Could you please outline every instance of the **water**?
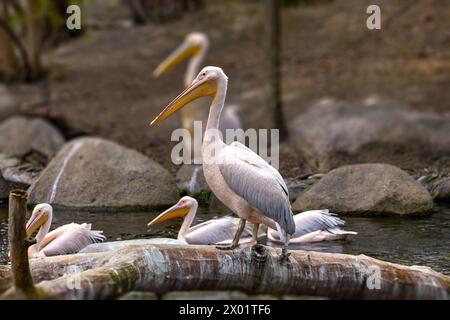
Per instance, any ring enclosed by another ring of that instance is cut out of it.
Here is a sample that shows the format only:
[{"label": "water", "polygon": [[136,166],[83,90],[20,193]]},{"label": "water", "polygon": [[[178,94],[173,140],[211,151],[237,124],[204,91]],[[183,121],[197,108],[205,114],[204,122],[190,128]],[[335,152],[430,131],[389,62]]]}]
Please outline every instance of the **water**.
[{"label": "water", "polygon": [[[410,265],[425,265],[450,276],[450,205],[442,205],[435,208],[435,212],[431,217],[419,218],[387,217],[373,218],[343,217],[347,222],[345,228],[360,233],[345,242],[327,242],[312,244],[291,246],[292,249],[300,249],[339,253],[362,254],[387,261]],[[55,212],[53,225],[57,226],[72,222],[92,222],[93,228],[103,230],[109,241],[141,238],[164,237],[176,238],[177,233],[180,225],[180,221],[170,221],[159,227],[147,230],[146,225],[160,212],[118,213]],[[7,263],[6,257],[7,251],[7,209],[0,209],[0,264]],[[225,214],[214,210],[214,214],[205,208],[200,208],[197,217],[197,223]]]}]

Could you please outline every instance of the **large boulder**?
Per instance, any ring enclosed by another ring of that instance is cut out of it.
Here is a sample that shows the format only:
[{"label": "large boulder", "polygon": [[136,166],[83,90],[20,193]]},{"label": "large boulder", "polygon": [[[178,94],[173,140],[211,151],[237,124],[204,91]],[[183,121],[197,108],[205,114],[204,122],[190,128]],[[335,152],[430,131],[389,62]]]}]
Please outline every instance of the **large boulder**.
[{"label": "large boulder", "polygon": [[375,162],[389,163],[407,169],[419,168],[445,155],[450,159],[450,146],[444,142],[450,138],[450,127],[437,115],[416,113],[404,107],[391,103],[367,103],[353,104],[329,100],[312,106],[306,113],[299,116],[291,125],[291,139],[298,154],[314,172],[325,172],[343,165],[349,164]]},{"label": "large boulder", "polygon": [[6,180],[0,173],[0,204],[7,203],[8,201],[10,191],[17,188],[23,189],[27,189],[28,185],[19,182],[11,181]]},{"label": "large boulder", "polygon": [[91,210],[95,209],[104,210],[130,210],[151,209],[163,207],[173,204],[178,200],[179,193],[175,181],[166,169],[157,163],[139,152],[121,146],[113,142],[98,138],[80,138],[66,144],[50,163],[30,189],[30,203],[48,202],[57,207],[82,209]]},{"label": "large boulder", "polygon": [[299,196],[293,205],[294,211],[301,211],[327,208],[334,212],[341,214],[374,215],[379,214],[423,214],[429,212],[433,206],[433,201],[431,195],[423,186],[402,170],[394,166],[386,164],[360,164],[341,167],[331,171],[304,193]]},{"label": "large boulder", "polygon": [[7,118],[20,113],[20,105],[18,99],[13,95],[12,95],[6,87],[2,85],[0,85],[0,121],[1,121]]},{"label": "large boulder", "polygon": [[20,116],[16,116],[8,119],[0,124],[0,153],[14,157],[21,158],[34,152],[38,154],[44,158],[43,161],[46,161],[52,158],[58,151],[66,140],[56,128],[44,119],[36,118],[28,118]]},{"label": "large boulder", "polygon": [[0,202],[6,202],[9,196],[9,193],[12,189],[17,188],[25,189],[29,187],[35,180],[40,172],[41,168],[34,167],[30,164],[15,158],[8,157],[0,153]]},{"label": "large boulder", "polygon": [[27,188],[36,180],[40,173],[44,168],[43,164],[37,162],[29,158],[25,160],[0,154],[0,174],[3,178],[5,180],[13,184],[20,185],[25,188]]}]

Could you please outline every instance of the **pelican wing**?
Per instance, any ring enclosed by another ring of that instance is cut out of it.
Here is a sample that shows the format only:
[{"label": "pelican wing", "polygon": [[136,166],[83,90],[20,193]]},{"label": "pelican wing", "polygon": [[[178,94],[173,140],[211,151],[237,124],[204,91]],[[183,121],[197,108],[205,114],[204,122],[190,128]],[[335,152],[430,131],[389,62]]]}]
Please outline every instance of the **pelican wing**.
[{"label": "pelican wing", "polygon": [[243,198],[254,208],[276,222],[289,234],[293,234],[295,230],[295,225],[288,194],[288,189],[283,179],[277,170],[270,165],[250,149],[238,142],[234,142],[225,149],[227,159],[218,166],[221,173],[228,185],[234,192]]},{"label": "pelican wing", "polygon": [[91,224],[80,224],[72,223],[60,227],[48,233],[42,242],[40,248],[46,256],[52,256],[76,253],[88,245],[94,243],[104,241],[105,237],[102,233],[102,231],[91,230]]},{"label": "pelican wing", "polygon": [[[291,238],[297,238],[316,231],[335,230],[335,231],[341,228],[338,228],[346,223],[334,214],[329,212],[329,210],[311,210],[309,211],[302,212],[294,216],[295,226],[295,232]],[[274,230],[270,230],[270,236],[275,239],[279,239],[278,232]]]},{"label": "pelican wing", "polygon": [[[239,218],[227,217],[221,217],[223,218],[209,220],[202,223],[196,225],[190,229],[186,237],[186,242],[190,244],[216,244],[220,242],[225,241],[232,240],[235,234],[238,227],[239,222]],[[247,237],[252,235],[252,224],[247,224],[241,237]]]},{"label": "pelican wing", "polygon": [[333,229],[337,227],[341,226],[345,224],[345,222],[334,214],[329,212],[329,210],[312,210],[300,213],[294,216],[296,228],[294,236],[301,236],[306,234],[312,232],[319,230],[324,230]]}]

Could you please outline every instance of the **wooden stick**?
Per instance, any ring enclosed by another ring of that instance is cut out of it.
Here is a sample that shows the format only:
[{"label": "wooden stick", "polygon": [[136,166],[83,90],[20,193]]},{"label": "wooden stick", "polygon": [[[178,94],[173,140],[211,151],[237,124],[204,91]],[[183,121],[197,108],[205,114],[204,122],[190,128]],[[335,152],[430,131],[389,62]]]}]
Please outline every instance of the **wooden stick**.
[{"label": "wooden stick", "polygon": [[31,275],[28,259],[28,248],[30,244],[26,239],[25,225],[26,223],[26,207],[28,198],[27,191],[17,189],[10,192],[9,203],[9,221],[8,232],[10,252],[11,266],[14,287],[16,291],[19,291],[26,296],[34,296],[36,292]]}]

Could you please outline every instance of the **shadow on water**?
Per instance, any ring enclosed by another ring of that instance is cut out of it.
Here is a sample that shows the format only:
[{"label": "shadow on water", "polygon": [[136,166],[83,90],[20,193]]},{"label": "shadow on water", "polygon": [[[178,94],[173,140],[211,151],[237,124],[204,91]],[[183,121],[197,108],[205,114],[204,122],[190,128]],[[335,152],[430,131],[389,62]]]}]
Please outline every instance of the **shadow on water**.
[{"label": "shadow on water", "polygon": [[[338,253],[363,254],[388,261],[409,265],[425,265],[431,267],[435,270],[450,275],[450,204],[437,206],[433,215],[425,218],[409,218],[389,217],[371,218],[343,217],[347,222],[345,228],[360,233],[345,242],[326,242],[291,246],[292,249],[299,249]],[[94,229],[103,230],[109,241],[124,240],[141,238],[164,237],[176,238],[181,221],[169,221],[160,227],[147,230],[146,224],[160,212],[115,213],[57,212],[54,217],[53,226],[58,226],[75,221],[92,223]],[[7,208],[0,208],[0,264],[7,264]],[[223,213],[213,214],[208,212],[207,208],[200,208],[197,217],[197,223],[223,215]]]}]

